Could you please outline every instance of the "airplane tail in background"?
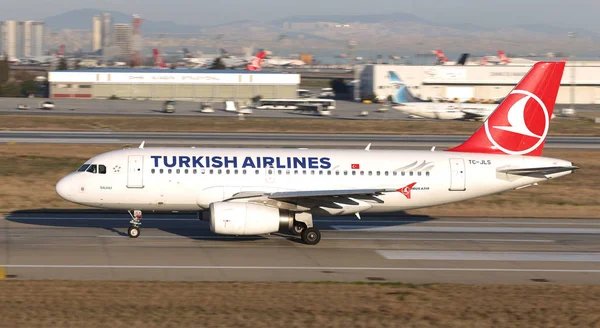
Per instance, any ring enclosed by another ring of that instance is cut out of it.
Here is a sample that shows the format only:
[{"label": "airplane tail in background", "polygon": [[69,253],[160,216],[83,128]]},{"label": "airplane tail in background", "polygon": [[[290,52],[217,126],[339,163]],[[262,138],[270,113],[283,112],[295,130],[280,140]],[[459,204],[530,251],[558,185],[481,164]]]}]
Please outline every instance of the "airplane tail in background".
[{"label": "airplane tail in background", "polygon": [[57,53],[58,58],[59,57],[63,57],[65,52],[66,46],[63,44],[62,44],[59,49]]},{"label": "airplane tail in background", "polygon": [[482,66],[483,66],[487,65],[488,61],[488,57],[486,56],[485,56],[481,59],[480,64]]},{"label": "airplane tail in background", "polygon": [[163,58],[162,58],[158,49],[153,49],[153,58],[154,66],[160,68],[167,68],[167,66]]},{"label": "airplane tail in background", "polygon": [[266,52],[262,51],[260,51],[251,61],[246,67],[246,70],[251,71],[260,71],[263,61],[266,56]]},{"label": "airplane tail in background", "polygon": [[415,97],[411,94],[408,88],[395,72],[389,71],[390,84],[397,88],[397,92],[392,95],[392,102],[401,104],[402,103],[418,102],[422,102],[422,100]]},{"label": "airplane tail in background", "polygon": [[478,153],[541,156],[551,120],[558,91],[566,62],[538,62],[533,67],[488,118],[483,125],[464,143],[447,151]]},{"label": "airplane tail in background", "polygon": [[510,61],[508,57],[502,50],[498,50],[498,57],[500,61],[501,64],[508,64]]},{"label": "airplane tail in background", "polygon": [[438,49],[434,51],[434,52],[439,62],[444,63],[448,62],[448,60],[444,53],[439,49]]}]

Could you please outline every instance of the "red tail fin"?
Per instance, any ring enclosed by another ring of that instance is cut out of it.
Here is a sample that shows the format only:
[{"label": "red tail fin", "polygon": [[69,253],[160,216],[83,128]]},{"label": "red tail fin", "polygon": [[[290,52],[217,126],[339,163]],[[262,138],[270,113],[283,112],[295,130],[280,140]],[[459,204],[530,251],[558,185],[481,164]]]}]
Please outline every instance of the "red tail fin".
[{"label": "red tail fin", "polygon": [[498,50],[498,56],[502,64],[506,64],[510,62],[509,58],[508,57],[502,50]]},{"label": "red tail fin", "polygon": [[65,49],[66,47],[63,43],[60,47],[58,53],[57,51],[57,56],[59,57],[63,57],[64,55]]},{"label": "red tail fin", "polygon": [[164,60],[160,55],[160,53],[158,49],[153,49],[153,56],[154,66],[157,67],[162,68],[166,68],[167,66]]},{"label": "red tail fin", "polygon": [[262,68],[261,67],[263,61],[266,56],[266,52],[262,51],[258,53],[246,67],[246,70],[251,71],[258,71]]},{"label": "red tail fin", "polygon": [[558,91],[565,66],[565,62],[538,62],[533,67],[489,117],[482,126],[466,142],[448,151],[480,153],[540,156],[542,153]]},{"label": "red tail fin", "polygon": [[440,49],[436,49],[438,50],[435,50],[435,54],[438,60],[443,63],[446,63],[448,60],[444,53]]}]

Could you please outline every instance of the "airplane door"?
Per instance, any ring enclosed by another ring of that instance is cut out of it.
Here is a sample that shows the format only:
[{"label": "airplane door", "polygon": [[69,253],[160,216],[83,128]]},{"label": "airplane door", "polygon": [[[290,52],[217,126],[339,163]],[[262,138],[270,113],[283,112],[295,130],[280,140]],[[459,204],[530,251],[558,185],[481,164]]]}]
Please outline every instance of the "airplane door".
[{"label": "airplane door", "polygon": [[128,158],[128,164],[127,187],[130,188],[144,188],[143,181],[143,155],[129,155]]},{"label": "airplane door", "polygon": [[466,176],[464,159],[457,158],[453,158],[449,159],[450,163],[451,176],[450,177],[450,186],[449,191],[466,191]]}]

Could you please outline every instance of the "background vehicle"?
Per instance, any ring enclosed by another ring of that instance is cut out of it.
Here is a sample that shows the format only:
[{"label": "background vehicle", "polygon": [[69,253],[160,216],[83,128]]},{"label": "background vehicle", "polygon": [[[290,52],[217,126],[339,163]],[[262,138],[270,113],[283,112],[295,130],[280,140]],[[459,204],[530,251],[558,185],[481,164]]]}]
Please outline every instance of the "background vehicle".
[{"label": "background vehicle", "polygon": [[41,103],[40,102],[39,109],[48,110],[54,109],[55,107],[54,103],[50,101],[46,101]]},{"label": "background vehicle", "polygon": [[173,113],[175,112],[175,108],[176,102],[174,101],[165,101],[163,105],[163,112],[168,113]]}]

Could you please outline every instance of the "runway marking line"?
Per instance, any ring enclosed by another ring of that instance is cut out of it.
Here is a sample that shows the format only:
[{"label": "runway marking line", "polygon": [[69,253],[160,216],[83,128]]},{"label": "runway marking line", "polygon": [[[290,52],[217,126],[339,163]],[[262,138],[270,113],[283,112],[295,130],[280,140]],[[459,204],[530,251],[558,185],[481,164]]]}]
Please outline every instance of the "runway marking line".
[{"label": "runway marking line", "polygon": [[593,263],[600,262],[600,253],[582,252],[531,252],[523,251],[519,252],[511,251],[423,251],[401,250],[376,250],[376,253],[388,260],[415,260],[438,261],[507,261],[530,262],[586,262]]},{"label": "runway marking line", "polygon": [[142,265],[138,266],[134,265],[53,265],[31,264],[7,264],[1,266],[9,268],[70,269],[185,269],[208,270],[304,270],[309,271],[313,270],[361,271],[359,270],[378,271],[464,271],[485,272],[538,272],[561,273],[600,273],[600,269],[596,270],[592,269],[522,269],[488,268],[435,268],[425,267],[421,268],[415,267],[322,267],[304,267],[282,266],[188,266],[184,265],[178,266],[162,266]]}]

